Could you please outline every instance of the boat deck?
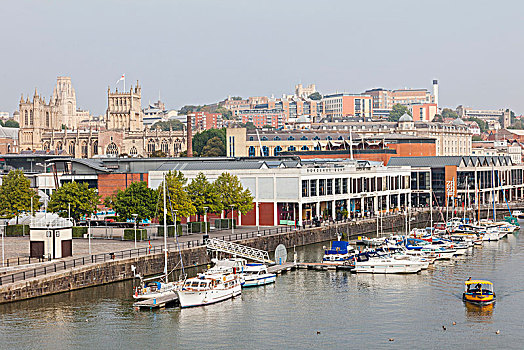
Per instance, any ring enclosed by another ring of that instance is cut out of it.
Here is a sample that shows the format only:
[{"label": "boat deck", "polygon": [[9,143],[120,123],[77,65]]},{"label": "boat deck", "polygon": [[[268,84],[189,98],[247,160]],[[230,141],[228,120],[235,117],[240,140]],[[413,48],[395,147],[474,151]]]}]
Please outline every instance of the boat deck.
[{"label": "boat deck", "polygon": [[144,300],[133,303],[135,304],[132,305],[141,309],[150,309],[161,308],[174,304],[178,304],[179,300],[178,299],[178,295],[175,291],[174,293],[157,298]]}]

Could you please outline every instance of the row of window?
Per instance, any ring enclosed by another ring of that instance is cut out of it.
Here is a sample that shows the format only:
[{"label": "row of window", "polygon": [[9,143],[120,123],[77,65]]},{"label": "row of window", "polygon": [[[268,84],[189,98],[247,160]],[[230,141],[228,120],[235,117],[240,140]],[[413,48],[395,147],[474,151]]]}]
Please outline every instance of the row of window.
[{"label": "row of window", "polygon": [[[270,156],[270,151],[268,146],[262,146],[262,151],[260,155],[261,156],[266,156],[266,157]],[[250,146],[248,150],[248,156],[251,157],[255,157],[256,155],[256,150],[254,146]],[[283,150],[284,149],[280,146],[276,146],[273,150],[273,156],[278,156]],[[288,148],[287,146],[287,151],[297,151],[297,148],[294,146],[289,146]],[[302,146],[299,151],[308,151],[311,149],[307,146]],[[312,149],[317,150],[321,150],[321,146],[318,144]]]},{"label": "row of window", "polygon": [[[280,141],[282,140],[280,136],[275,136],[271,139],[274,141]],[[259,139],[262,141],[269,141],[268,137],[267,136],[263,136]],[[296,140],[294,136],[290,136],[286,138],[288,141],[292,141]],[[301,135],[300,140],[308,140],[310,139],[306,136],[302,136]],[[322,139],[318,136],[314,136],[311,140],[320,140]],[[255,137],[253,136],[249,136],[249,141],[255,141]],[[333,136],[328,136],[324,139],[327,140],[333,140]],[[338,136],[337,140],[344,140],[344,136]],[[348,135],[347,139],[349,140],[350,138]]]},{"label": "row of window", "polygon": [[353,193],[372,192],[390,190],[408,189],[410,176],[399,176],[373,177],[345,178],[323,179],[302,180],[302,197],[310,197],[343,194]]}]

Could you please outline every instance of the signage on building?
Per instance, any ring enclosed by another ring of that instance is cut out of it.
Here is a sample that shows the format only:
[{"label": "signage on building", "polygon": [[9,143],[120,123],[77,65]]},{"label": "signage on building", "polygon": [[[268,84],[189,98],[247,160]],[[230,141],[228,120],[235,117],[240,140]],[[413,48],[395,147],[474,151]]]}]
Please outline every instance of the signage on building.
[{"label": "signage on building", "polygon": [[451,180],[447,180],[446,183],[446,193],[447,197],[454,197],[456,192],[455,185],[455,180],[453,177]]}]

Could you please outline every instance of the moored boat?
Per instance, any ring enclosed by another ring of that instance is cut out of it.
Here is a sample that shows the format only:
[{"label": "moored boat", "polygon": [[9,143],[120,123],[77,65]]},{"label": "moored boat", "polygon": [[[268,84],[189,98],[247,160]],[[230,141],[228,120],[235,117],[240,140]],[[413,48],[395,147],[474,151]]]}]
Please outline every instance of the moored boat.
[{"label": "moored boat", "polygon": [[257,263],[249,263],[245,266],[243,275],[244,277],[244,282],[243,287],[251,287],[264,285],[274,283],[276,279],[276,274],[268,273],[267,267],[265,264]]},{"label": "moored boat", "polygon": [[197,276],[186,280],[182,288],[177,292],[179,297],[180,306],[183,308],[200,306],[212,304],[232,298],[241,294],[241,283],[240,276],[235,273],[214,273],[212,274],[204,273]]}]

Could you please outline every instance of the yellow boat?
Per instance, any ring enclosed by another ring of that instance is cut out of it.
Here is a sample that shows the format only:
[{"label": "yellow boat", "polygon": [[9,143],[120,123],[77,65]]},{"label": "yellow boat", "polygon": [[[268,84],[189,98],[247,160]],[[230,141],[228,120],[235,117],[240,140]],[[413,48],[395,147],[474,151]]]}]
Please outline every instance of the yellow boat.
[{"label": "yellow boat", "polygon": [[476,304],[485,305],[495,302],[496,295],[493,290],[493,285],[490,281],[482,280],[466,280],[465,283],[465,291],[463,294],[463,299],[464,301]]}]

